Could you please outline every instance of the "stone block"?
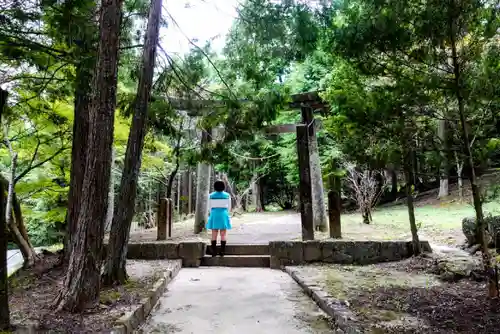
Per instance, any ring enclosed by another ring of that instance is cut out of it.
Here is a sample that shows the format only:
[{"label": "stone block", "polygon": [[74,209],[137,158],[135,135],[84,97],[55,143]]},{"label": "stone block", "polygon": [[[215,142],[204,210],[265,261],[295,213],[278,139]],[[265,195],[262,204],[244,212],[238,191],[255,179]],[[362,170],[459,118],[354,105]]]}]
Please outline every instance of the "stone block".
[{"label": "stone block", "polygon": [[139,243],[129,243],[127,247],[127,258],[130,259],[141,259],[141,244]]},{"label": "stone block", "polygon": [[356,241],[353,246],[351,255],[353,259],[353,263],[363,265],[376,263],[380,262],[381,248],[381,242],[375,241]]},{"label": "stone block", "polygon": [[158,259],[178,259],[179,257],[178,251],[179,249],[179,245],[178,243],[174,243],[168,242],[170,243],[159,243],[158,255]]},{"label": "stone block", "polygon": [[151,242],[147,242],[149,243],[144,243],[140,244],[140,255],[139,259],[150,260],[158,259],[159,257],[160,244]]},{"label": "stone block", "polygon": [[283,266],[290,265],[298,265],[304,262],[303,246],[303,242],[299,241],[273,241],[269,243],[270,267],[274,269],[278,269]]},{"label": "stone block", "polygon": [[432,252],[432,247],[430,245],[428,241],[420,241],[422,252],[427,253],[432,253],[433,251]]},{"label": "stone block", "polygon": [[353,256],[356,247],[355,242],[349,241],[322,241],[322,253],[323,261],[328,263],[347,264],[353,264],[354,261]]},{"label": "stone block", "polygon": [[322,261],[322,244],[321,242],[317,240],[312,240],[314,241],[307,241],[303,242],[303,257],[304,262],[317,262]]},{"label": "stone block", "polygon": [[183,263],[183,267],[199,267],[206,250],[206,244],[203,242],[181,242],[179,245],[178,254],[181,259]]},{"label": "stone block", "polygon": [[411,257],[411,248],[409,247],[407,242],[403,241],[389,241],[381,243],[380,252],[380,262],[398,261],[407,258]]}]

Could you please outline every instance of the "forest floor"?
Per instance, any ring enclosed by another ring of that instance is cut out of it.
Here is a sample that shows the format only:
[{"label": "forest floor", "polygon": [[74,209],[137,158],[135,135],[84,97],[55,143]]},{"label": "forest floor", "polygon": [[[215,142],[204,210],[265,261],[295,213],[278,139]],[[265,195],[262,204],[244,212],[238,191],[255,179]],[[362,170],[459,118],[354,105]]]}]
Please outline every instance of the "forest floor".
[{"label": "forest floor", "polygon": [[127,271],[130,278],[128,283],[122,287],[103,288],[100,295],[100,302],[99,306],[79,314],[73,314],[65,312],[55,313],[52,304],[62,286],[65,272],[62,267],[57,267],[58,254],[45,255],[41,264],[31,269],[22,269],[10,279],[10,297],[9,302],[11,314],[11,320],[14,326],[19,325],[36,324],[39,331],[54,333],[92,333],[109,331],[117,319],[139,302],[141,298],[146,297],[150,289],[161,273],[173,265],[172,261],[165,260],[151,261],[127,261]]},{"label": "forest floor", "polygon": [[435,262],[432,258],[416,257],[404,261],[363,266],[355,266],[324,264],[294,267],[299,276],[303,277],[346,305],[356,316],[361,326],[366,332],[379,333],[497,333],[500,326],[500,299],[486,299],[487,288],[485,283],[467,279],[463,279],[457,282],[442,281],[435,273]]}]

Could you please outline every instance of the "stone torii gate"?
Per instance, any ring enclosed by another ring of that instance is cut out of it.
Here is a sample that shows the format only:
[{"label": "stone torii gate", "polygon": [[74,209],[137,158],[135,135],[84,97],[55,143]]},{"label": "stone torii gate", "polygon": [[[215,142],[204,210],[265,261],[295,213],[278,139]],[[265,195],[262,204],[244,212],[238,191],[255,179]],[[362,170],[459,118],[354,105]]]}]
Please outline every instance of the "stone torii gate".
[{"label": "stone torii gate", "polygon": [[[290,109],[300,109],[302,118],[301,124],[285,124],[269,126],[264,129],[266,134],[297,133],[297,150],[299,163],[300,187],[300,205],[303,240],[314,240],[314,230],[327,231],[328,227],[323,183],[316,134],[322,124],[314,120],[314,111],[324,112],[328,107],[320,98],[317,92],[292,95],[292,101],[289,105]],[[201,232],[206,223],[208,215],[208,200],[212,166],[205,162],[199,162],[197,168],[198,172],[196,190],[195,233]],[[224,101],[204,100],[174,99],[168,98],[174,109],[186,110],[189,116],[198,117],[203,116],[217,108],[225,107]],[[330,222],[330,237],[340,237],[340,196],[337,191],[333,201],[329,201]],[[202,148],[210,144],[213,136],[217,137],[224,130],[223,126],[212,129],[201,129],[201,139],[200,144]],[[335,218],[331,217],[333,212]]]}]

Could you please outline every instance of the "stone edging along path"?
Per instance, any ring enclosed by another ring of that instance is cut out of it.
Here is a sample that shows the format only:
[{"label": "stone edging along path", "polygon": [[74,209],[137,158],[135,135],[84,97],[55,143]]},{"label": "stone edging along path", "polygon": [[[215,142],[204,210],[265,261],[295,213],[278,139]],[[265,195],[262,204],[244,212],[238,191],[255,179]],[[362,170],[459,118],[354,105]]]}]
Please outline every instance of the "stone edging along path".
[{"label": "stone edging along path", "polygon": [[151,289],[149,289],[148,296],[143,298],[138,305],[135,305],[132,310],[128,312],[116,321],[111,332],[113,334],[130,334],[136,329],[145,321],[160,298],[166,290],[167,286],[178,273],[182,266],[182,260],[177,260],[173,267],[164,271],[161,278],[156,281]]},{"label": "stone edging along path", "polygon": [[364,333],[360,326],[355,314],[343,303],[329,294],[318,286],[313,281],[308,281],[307,277],[303,277],[300,272],[291,267],[284,267],[283,270],[291,276],[299,285],[308,296],[313,299],[318,306],[330,317],[334,320],[336,326],[339,332],[344,333],[355,334]]}]

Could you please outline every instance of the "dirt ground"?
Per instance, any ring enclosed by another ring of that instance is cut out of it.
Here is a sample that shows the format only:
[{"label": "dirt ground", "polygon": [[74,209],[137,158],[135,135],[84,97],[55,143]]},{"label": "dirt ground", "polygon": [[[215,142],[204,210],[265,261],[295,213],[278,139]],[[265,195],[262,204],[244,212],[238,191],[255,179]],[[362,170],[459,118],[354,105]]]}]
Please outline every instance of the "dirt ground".
[{"label": "dirt ground", "polygon": [[302,275],[312,278],[314,282],[334,297],[344,302],[357,316],[368,333],[498,333],[500,326],[500,303],[498,299],[490,300],[486,298],[486,287],[484,282],[477,282],[466,278],[455,283],[441,281],[434,273],[434,260],[420,257],[400,262],[363,266],[321,265],[298,267]]},{"label": "dirt ground", "polygon": [[37,324],[40,331],[54,333],[87,333],[106,332],[113,326],[114,322],[142,298],[146,296],[149,289],[159,277],[160,272],[165,270],[166,261],[127,261],[127,270],[131,280],[123,287],[108,288],[101,290],[100,305],[94,309],[87,310],[84,314],[72,314],[65,312],[55,313],[52,307],[52,303],[60,290],[64,275],[62,268],[53,266],[57,263],[57,255],[47,255],[44,260],[44,264],[29,270],[23,270],[10,279],[10,301],[11,321],[15,325]]}]

